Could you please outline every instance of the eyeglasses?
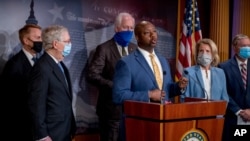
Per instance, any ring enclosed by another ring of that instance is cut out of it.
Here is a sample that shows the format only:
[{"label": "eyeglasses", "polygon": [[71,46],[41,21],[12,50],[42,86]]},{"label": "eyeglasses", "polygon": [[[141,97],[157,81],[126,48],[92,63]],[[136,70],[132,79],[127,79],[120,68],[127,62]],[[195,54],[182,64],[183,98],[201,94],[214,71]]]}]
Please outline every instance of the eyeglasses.
[{"label": "eyeglasses", "polygon": [[71,42],[71,40],[67,40],[69,41],[60,41],[58,42],[62,42],[67,44],[70,44]]}]

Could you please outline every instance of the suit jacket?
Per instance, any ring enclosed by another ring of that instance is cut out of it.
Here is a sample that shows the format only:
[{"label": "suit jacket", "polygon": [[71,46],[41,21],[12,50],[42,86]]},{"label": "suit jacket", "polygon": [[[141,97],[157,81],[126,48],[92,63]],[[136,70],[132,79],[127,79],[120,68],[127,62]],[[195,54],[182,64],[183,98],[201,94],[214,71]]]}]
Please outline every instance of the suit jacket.
[{"label": "suit jacket", "polygon": [[247,88],[245,91],[244,87],[243,82],[236,58],[235,57],[233,58],[220,64],[219,63],[219,67],[223,69],[225,73],[227,81],[227,90],[230,98],[228,108],[233,116],[235,117],[235,114],[238,110],[243,109],[250,108],[250,66],[250,59],[248,59],[247,70]]},{"label": "suit jacket", "polygon": [[[0,88],[1,86],[1,93],[4,98],[3,97],[4,102],[8,101],[9,105],[4,107],[4,114],[3,114],[5,118],[4,122],[9,124],[8,125],[8,126],[4,128],[4,135],[10,135],[13,140],[22,140],[31,141],[32,139],[31,128],[30,116],[28,108],[28,103],[27,105],[28,99],[27,88],[28,78],[30,74],[30,71],[32,67],[27,57],[21,49],[18,53],[8,60],[6,64],[2,73],[1,83]],[[23,131],[23,133],[18,136],[13,136],[12,132],[17,131]],[[16,112],[20,113],[22,114],[16,114],[18,113]]]},{"label": "suit jacket", "polygon": [[229,129],[233,128],[231,127],[237,124],[237,116],[234,114],[241,109],[243,109],[250,108],[250,59],[248,59],[247,70],[247,86],[245,91],[243,83],[240,70],[235,56],[234,57],[220,64],[219,63],[219,67],[223,69],[225,73],[227,82],[227,89],[229,97],[229,102],[225,117],[224,130],[224,140],[222,141],[230,141],[230,138],[227,136],[232,133]]},{"label": "suit jacket", "polygon": [[[115,66],[118,60],[122,58],[117,48],[117,46],[113,38],[97,46],[89,67],[87,77],[89,81],[93,83],[97,86],[99,90],[99,94],[97,102],[96,112],[99,117],[104,117],[110,119],[120,119],[121,110],[119,106],[114,105],[112,101],[112,94],[113,78]],[[135,44],[131,43],[128,46],[128,52],[130,53],[135,50],[136,46]]]},{"label": "suit jacket", "polygon": [[[130,100],[143,101],[148,102],[149,100],[148,91],[150,90],[157,89],[158,87],[154,74],[152,70],[148,64],[146,60],[139,50],[137,48],[137,50],[133,52],[129,55],[119,60],[116,66],[115,70],[113,90],[113,101],[117,104],[121,104],[126,100]],[[170,68],[169,64],[168,63],[164,57],[159,55],[160,54],[156,54],[159,59],[160,62],[163,70],[163,86],[162,91],[163,89],[166,93],[166,97],[165,95],[166,100],[168,100],[170,96],[171,97],[177,94],[180,94],[180,90],[177,84],[173,82],[171,75]]]},{"label": "suit jacket", "polygon": [[58,65],[53,59],[52,57],[45,52],[37,62],[32,69],[31,74],[29,85],[29,107],[31,112],[34,129],[34,136],[36,140],[49,136],[51,137],[53,141],[71,141],[71,135],[74,134],[75,128],[76,127],[72,107],[72,90],[69,72],[63,62],[60,63],[64,69],[66,81],[64,75]]},{"label": "suit jacket", "polygon": [[[205,98],[206,96],[206,94],[204,84],[203,82],[201,70],[199,65],[197,65],[185,69],[187,72],[188,70],[188,75],[183,75],[189,80],[188,85],[184,94],[186,95],[184,96],[190,97]],[[212,67],[210,68],[211,74],[211,99],[214,100],[224,100],[229,101],[229,98],[227,93],[226,84],[226,80],[224,72],[222,69],[214,67]]]}]

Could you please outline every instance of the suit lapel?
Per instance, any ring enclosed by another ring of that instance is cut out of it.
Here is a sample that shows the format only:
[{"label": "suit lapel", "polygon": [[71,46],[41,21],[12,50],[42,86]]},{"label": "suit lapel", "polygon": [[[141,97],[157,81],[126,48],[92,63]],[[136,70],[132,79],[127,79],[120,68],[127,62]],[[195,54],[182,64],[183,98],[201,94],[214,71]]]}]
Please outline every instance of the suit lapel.
[{"label": "suit lapel", "polygon": [[[70,76],[68,69],[67,69],[65,64],[62,62],[61,63],[62,67],[64,68],[64,72],[67,82],[67,84],[65,83],[63,84],[66,84],[66,87],[64,88],[69,88],[67,90],[70,95],[68,96],[72,97],[71,93],[72,91],[71,83],[70,79],[71,81]],[[65,79],[64,81],[65,82]]]},{"label": "suit lapel", "polygon": [[[205,89],[203,81],[202,73],[199,65],[196,65],[195,68],[195,72],[196,80],[197,78],[199,85],[202,87],[202,91],[206,90]],[[203,96],[206,97],[205,92],[203,92]]]},{"label": "suit lapel", "polygon": [[22,62],[25,70],[30,70],[32,67],[28,59],[28,58],[22,50],[21,50],[20,54],[18,55],[20,55],[20,59],[23,60]]},{"label": "suit lapel", "polygon": [[68,87],[66,83],[65,78],[63,73],[60,69],[57,63],[46,53],[47,54],[45,54],[49,63],[49,64],[52,68],[55,76],[62,84],[63,82],[63,85],[69,96],[71,97],[71,95]]},{"label": "suit lapel", "polygon": [[235,76],[236,80],[236,82],[237,80],[240,85],[242,90],[244,90],[244,85],[242,80],[241,71],[240,72],[238,64],[235,57],[230,63],[231,65],[230,64],[232,71],[232,75],[230,76]]},{"label": "suit lapel", "polygon": [[139,50],[137,49],[135,53],[135,57],[138,62],[142,67],[148,75],[153,82],[156,88],[157,87],[158,87],[154,74],[152,70],[142,54],[141,54]]},{"label": "suit lapel", "polygon": [[246,104],[249,108],[250,106],[250,59],[248,59],[247,68],[247,83],[246,96]]},{"label": "suit lapel", "polygon": [[111,53],[115,56],[116,60],[118,60],[122,57],[121,56],[119,52],[116,44],[113,38],[110,40],[110,47]]},{"label": "suit lapel", "polygon": [[213,89],[217,87],[215,86],[218,84],[213,83],[213,80],[217,79],[215,73],[214,74],[214,69],[212,66],[210,70],[211,76],[211,83],[210,81],[211,85],[211,89],[210,87],[211,93],[211,99],[213,99],[214,98],[212,94],[216,92],[213,92],[217,89]]},{"label": "suit lapel", "polygon": [[135,50],[135,46],[134,46],[130,43],[128,46],[128,52],[129,54],[133,52]]},{"label": "suit lapel", "polygon": [[247,89],[250,95],[250,59],[248,59],[247,68]]}]

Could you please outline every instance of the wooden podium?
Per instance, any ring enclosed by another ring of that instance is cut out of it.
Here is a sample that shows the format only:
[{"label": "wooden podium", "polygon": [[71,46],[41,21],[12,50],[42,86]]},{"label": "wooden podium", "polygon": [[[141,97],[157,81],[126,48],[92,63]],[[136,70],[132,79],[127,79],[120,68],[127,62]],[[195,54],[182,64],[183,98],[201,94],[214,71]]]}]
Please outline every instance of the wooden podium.
[{"label": "wooden podium", "polygon": [[152,103],[133,101],[125,101],[124,106],[124,112],[126,116],[125,120],[126,132],[126,141],[221,141],[224,122],[224,116],[226,109],[226,101],[217,101],[207,100],[195,98],[185,98],[184,102],[165,104]]}]

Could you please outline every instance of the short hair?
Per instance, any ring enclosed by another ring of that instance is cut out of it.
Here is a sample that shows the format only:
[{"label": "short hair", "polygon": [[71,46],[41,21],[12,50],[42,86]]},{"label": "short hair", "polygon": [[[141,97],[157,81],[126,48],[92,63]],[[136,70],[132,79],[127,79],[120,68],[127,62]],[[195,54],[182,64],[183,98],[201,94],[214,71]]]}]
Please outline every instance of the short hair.
[{"label": "short hair", "polygon": [[122,23],[122,19],[125,17],[129,17],[133,19],[131,20],[133,20],[135,24],[135,20],[134,17],[130,14],[126,12],[122,12],[118,14],[115,19],[114,26],[115,30],[117,27],[120,27]]},{"label": "short hair", "polygon": [[247,39],[245,38],[249,39],[250,38],[246,35],[242,34],[238,34],[233,38],[232,42],[232,46],[235,48],[238,44],[238,41],[242,39]]},{"label": "short hair", "polygon": [[19,29],[18,33],[19,31],[19,39],[22,44],[24,44],[24,43],[23,39],[25,35],[29,34],[31,30],[29,29],[34,28],[36,28],[40,30],[42,29],[39,25],[33,24],[28,24],[24,25],[21,29]]},{"label": "short hair", "polygon": [[211,63],[211,66],[217,66],[219,63],[220,59],[218,54],[218,50],[217,46],[213,40],[206,38],[202,38],[204,39],[200,39],[196,44],[195,49],[195,62],[198,58],[198,55],[199,49],[202,44],[206,44],[209,45],[210,49],[211,49],[212,59],[213,59]]},{"label": "short hair", "polygon": [[66,27],[59,25],[54,25],[50,26],[44,29],[42,32],[43,47],[45,50],[49,49],[53,47],[52,45],[53,41],[58,40],[58,41],[62,41],[63,40],[62,37],[62,33],[68,32],[68,29]]},{"label": "short hair", "polygon": [[140,34],[142,29],[147,25],[150,24],[154,26],[151,22],[147,21],[140,21],[140,22],[136,24],[134,31],[135,36],[139,35]]}]

